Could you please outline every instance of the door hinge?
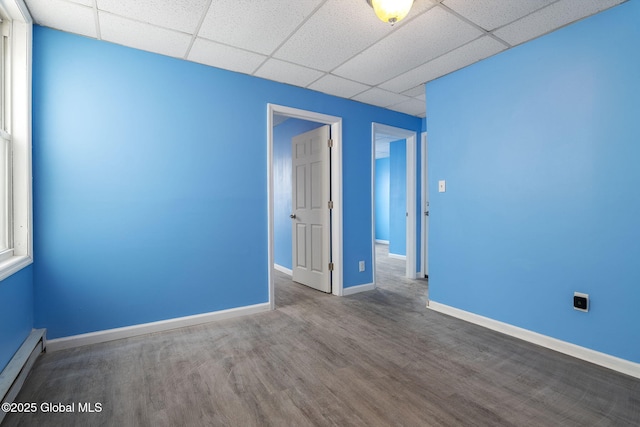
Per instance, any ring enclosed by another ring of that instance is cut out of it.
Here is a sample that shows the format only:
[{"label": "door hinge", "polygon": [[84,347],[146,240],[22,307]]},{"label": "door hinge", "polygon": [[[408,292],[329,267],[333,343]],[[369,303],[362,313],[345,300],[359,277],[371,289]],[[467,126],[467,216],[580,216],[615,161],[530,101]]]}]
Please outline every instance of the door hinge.
[{"label": "door hinge", "polygon": [[333,201],[328,201],[328,207],[329,209],[333,209],[334,206]]},{"label": "door hinge", "polygon": [[329,148],[333,147],[333,139],[328,139],[328,146]]},{"label": "door hinge", "polygon": [[332,262],[330,262],[328,266],[329,270],[329,271],[333,271],[334,269],[334,263]]}]

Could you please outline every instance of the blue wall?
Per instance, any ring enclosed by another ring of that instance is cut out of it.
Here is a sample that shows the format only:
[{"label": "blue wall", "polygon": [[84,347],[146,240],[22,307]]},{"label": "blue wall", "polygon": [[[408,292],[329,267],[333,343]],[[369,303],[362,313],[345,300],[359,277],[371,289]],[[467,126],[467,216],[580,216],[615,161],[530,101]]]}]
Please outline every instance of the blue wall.
[{"label": "blue wall", "polygon": [[376,159],[375,170],[375,182],[374,186],[375,190],[375,239],[380,240],[389,241],[389,186],[390,182],[389,171],[389,165],[390,159],[388,157]]},{"label": "blue wall", "polygon": [[275,264],[292,269],[292,229],[291,220],[289,216],[292,212],[292,137],[317,128],[323,124],[303,120],[290,118],[273,128],[273,170],[274,192],[274,258]]},{"label": "blue wall", "polygon": [[0,372],[4,369],[15,353],[32,330],[33,322],[33,267],[29,266],[16,273],[0,282]]},{"label": "blue wall", "polygon": [[[430,299],[448,305],[635,362],[640,362],[640,269],[638,259],[640,252],[640,199],[638,195],[640,184],[640,134],[637,122],[640,117],[640,1],[631,1],[428,84],[430,216]],[[572,309],[573,291],[589,293],[592,305],[588,314]],[[447,193],[437,192],[437,180],[447,179]]]},{"label": "blue wall", "polygon": [[[376,239],[389,241],[389,253],[397,255],[406,255],[406,140],[390,142],[390,155],[386,158],[376,159],[376,176],[375,185],[376,199],[375,203],[376,215]],[[417,239],[421,238],[418,231]]]},{"label": "blue wall", "polygon": [[53,338],[266,302],[268,298],[266,146],[266,110],[268,102],[343,117],[343,155],[344,287],[372,283],[372,271],[358,272],[359,259],[371,266],[371,122],[376,122],[419,131],[422,123],[419,118],[291,86],[35,26],[34,30],[33,103],[34,244],[38,257],[34,272],[36,326],[48,328],[48,337]]},{"label": "blue wall", "polygon": [[406,140],[398,140],[390,143],[390,154],[389,213],[389,254],[402,255],[406,255],[406,226],[407,220],[406,215],[407,197],[406,184],[407,186],[406,171],[407,160],[406,157]]}]

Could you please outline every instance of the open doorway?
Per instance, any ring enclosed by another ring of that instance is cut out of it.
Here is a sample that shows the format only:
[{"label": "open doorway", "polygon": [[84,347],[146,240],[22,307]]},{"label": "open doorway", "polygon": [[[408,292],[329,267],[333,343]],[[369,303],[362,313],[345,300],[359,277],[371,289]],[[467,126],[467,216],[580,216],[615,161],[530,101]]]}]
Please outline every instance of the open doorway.
[{"label": "open doorway", "polygon": [[374,282],[375,284],[378,267],[393,269],[396,273],[411,279],[416,278],[416,171],[416,132],[404,129],[373,123],[372,128],[372,253]]},{"label": "open doorway", "polygon": [[428,278],[429,272],[428,254],[429,226],[429,200],[428,165],[428,152],[427,133],[422,131],[421,138],[421,171],[422,175],[421,179],[422,197],[421,196],[422,206],[421,233],[421,273],[420,277]]},{"label": "open doorway", "polygon": [[[292,154],[291,139],[282,146],[276,143],[277,131],[273,132],[276,127],[290,127],[289,132],[300,134],[328,125],[331,142],[326,141],[326,148],[330,153],[331,168],[322,178],[326,186],[328,198],[331,203],[326,203],[326,212],[328,227],[326,233],[322,233],[322,240],[328,249],[326,253],[316,265],[321,264],[330,276],[330,292],[335,295],[342,295],[342,201],[341,118],[283,106],[268,104],[267,113],[267,140],[268,162],[267,172],[268,194],[268,252],[269,298],[271,309],[275,309],[274,269],[291,274],[295,268],[292,264],[295,243],[291,232],[282,231],[292,228],[292,220],[297,220],[293,212],[293,206],[284,199],[292,196]],[[287,150],[288,144],[288,154],[281,152]]]}]

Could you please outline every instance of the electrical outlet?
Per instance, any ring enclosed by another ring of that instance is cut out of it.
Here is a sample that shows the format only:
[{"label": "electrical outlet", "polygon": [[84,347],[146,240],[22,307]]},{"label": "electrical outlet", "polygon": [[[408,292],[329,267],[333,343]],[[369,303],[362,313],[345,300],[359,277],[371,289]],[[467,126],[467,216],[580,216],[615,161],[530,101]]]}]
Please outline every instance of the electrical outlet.
[{"label": "electrical outlet", "polygon": [[585,312],[588,312],[589,306],[589,296],[590,295],[577,292],[574,292],[574,297],[573,301],[574,309]]},{"label": "electrical outlet", "polygon": [[439,180],[438,183],[438,191],[442,193],[446,191],[446,181],[444,180]]},{"label": "electrical outlet", "polygon": [[365,261],[359,261],[359,272],[364,272],[365,270]]}]

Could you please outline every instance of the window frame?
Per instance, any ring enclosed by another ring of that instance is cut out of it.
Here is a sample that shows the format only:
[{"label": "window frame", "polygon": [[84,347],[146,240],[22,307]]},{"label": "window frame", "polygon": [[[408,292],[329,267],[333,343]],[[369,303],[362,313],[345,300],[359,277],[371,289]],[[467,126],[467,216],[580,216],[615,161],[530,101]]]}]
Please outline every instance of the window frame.
[{"label": "window frame", "polygon": [[0,13],[3,19],[3,34],[8,34],[8,41],[4,63],[4,90],[0,101],[3,105],[3,123],[0,130],[0,136],[8,142],[8,166],[6,195],[0,194],[6,202],[8,218],[7,232],[8,248],[0,253],[0,281],[33,263],[33,249],[32,226],[33,222],[32,203],[31,124],[32,100],[31,83],[32,33],[33,21],[23,0],[0,0]]}]

